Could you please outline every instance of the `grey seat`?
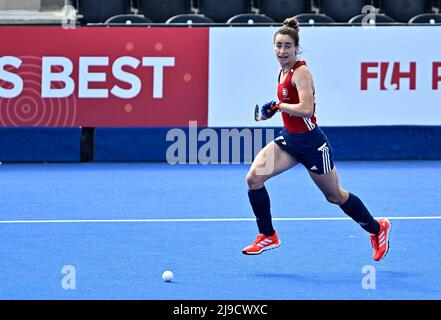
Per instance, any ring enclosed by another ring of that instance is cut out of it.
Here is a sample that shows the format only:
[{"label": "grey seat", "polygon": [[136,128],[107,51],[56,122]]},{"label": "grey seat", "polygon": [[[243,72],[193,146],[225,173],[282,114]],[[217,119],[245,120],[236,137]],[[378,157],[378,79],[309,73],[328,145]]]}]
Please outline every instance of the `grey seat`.
[{"label": "grey seat", "polygon": [[178,23],[195,24],[210,24],[215,22],[211,19],[203,15],[199,14],[179,14],[181,15],[177,15],[170,18],[165,22],[168,24]]},{"label": "grey seat", "polygon": [[300,14],[295,16],[295,17],[299,23],[304,23],[313,24],[318,23],[322,24],[331,23],[335,23],[336,21],[332,18],[324,14],[306,13],[304,14]]},{"label": "grey seat", "polygon": [[249,24],[260,23],[275,23],[275,21],[271,18],[263,14],[239,14],[234,16],[227,20],[227,24],[241,23],[241,24],[245,23]]},{"label": "grey seat", "polygon": [[424,14],[420,14],[410,19],[409,22],[411,24],[437,24],[441,23],[441,14],[433,13],[426,13]]},{"label": "grey seat", "polygon": [[105,21],[106,24],[114,24],[112,23],[119,24],[135,24],[152,23],[152,20],[149,19],[141,15],[129,14],[124,14],[120,15],[117,15],[112,17]]},{"label": "grey seat", "polygon": [[[372,16],[376,24],[380,23],[381,24],[385,24],[396,23],[396,21],[390,17],[384,14],[370,14],[368,15]],[[348,21],[348,24],[357,25],[361,25],[365,20],[363,19],[369,14],[360,14],[355,16]],[[366,21],[369,25],[371,21]]]}]

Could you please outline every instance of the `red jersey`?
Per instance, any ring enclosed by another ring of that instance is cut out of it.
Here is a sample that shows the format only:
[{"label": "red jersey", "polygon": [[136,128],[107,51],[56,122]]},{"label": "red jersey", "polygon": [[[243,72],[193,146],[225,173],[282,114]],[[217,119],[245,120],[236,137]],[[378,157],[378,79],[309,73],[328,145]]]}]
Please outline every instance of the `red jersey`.
[{"label": "red jersey", "polygon": [[[297,88],[292,85],[292,77],[295,70],[301,66],[306,65],[306,61],[297,61],[291,69],[287,75],[282,83],[280,83],[280,79],[282,72],[280,69],[278,80],[279,83],[277,92],[279,101],[284,103],[295,104],[299,104],[299,98]],[[315,112],[315,97],[314,100],[314,108],[312,117],[300,117],[294,116],[282,111],[282,115],[284,126],[287,131],[291,133],[300,133],[310,131],[314,129],[317,125],[316,121]],[[312,93],[315,95],[315,92]]]}]

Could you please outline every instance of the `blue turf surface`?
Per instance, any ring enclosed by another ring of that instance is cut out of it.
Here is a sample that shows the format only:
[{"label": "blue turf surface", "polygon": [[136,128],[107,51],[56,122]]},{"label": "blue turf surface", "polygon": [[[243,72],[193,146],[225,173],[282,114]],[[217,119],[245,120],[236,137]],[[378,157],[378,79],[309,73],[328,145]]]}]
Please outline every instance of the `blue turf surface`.
[{"label": "blue turf surface", "polygon": [[[254,221],[31,223],[3,223],[11,220],[109,219],[249,218],[253,217],[247,198],[245,176],[249,165],[186,165],[172,166],[164,164],[9,164],[0,166],[1,177],[0,270],[0,299],[291,299],[441,299],[441,219],[392,219],[391,250],[382,262],[374,262],[368,236],[357,224],[349,220],[318,220],[274,221],[283,245],[279,248],[255,257],[243,256],[240,250],[257,236]],[[386,216],[394,218],[440,216],[441,161],[336,162],[342,186],[359,196],[375,216]],[[273,216],[277,218],[303,217],[323,218],[346,217],[339,208],[326,202],[303,168],[299,166],[267,182],[272,201]],[[61,285],[64,275],[61,271],[66,264],[76,268],[76,290],[64,290]],[[376,289],[362,289],[362,267],[372,265],[376,272]],[[175,279],[172,283],[162,282],[161,273],[168,269],[174,271]]]}]

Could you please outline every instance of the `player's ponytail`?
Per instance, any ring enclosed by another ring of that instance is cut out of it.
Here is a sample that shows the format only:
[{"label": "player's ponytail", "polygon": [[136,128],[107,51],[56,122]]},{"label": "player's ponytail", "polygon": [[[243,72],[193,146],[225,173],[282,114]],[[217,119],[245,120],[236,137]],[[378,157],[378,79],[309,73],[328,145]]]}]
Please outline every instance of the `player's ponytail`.
[{"label": "player's ponytail", "polygon": [[296,18],[292,17],[284,20],[283,25],[276,32],[274,36],[274,40],[277,34],[280,34],[285,35],[289,35],[294,41],[295,46],[299,46],[299,24]]}]

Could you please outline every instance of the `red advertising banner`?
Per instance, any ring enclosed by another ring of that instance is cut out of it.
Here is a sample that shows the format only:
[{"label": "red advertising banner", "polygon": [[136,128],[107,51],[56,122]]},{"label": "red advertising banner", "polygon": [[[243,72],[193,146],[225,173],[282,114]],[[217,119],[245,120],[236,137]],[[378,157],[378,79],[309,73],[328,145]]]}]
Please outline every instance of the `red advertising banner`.
[{"label": "red advertising banner", "polygon": [[197,121],[199,126],[206,126],[208,114],[208,60],[209,28],[82,27],[73,30],[59,27],[0,27],[0,126],[79,126],[88,127],[111,126],[188,126],[188,121]]}]

